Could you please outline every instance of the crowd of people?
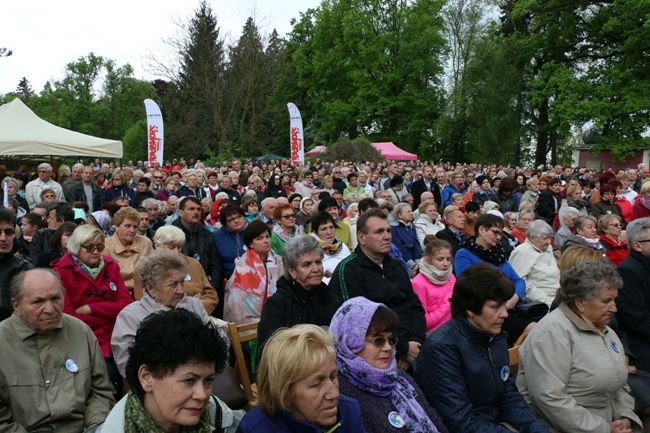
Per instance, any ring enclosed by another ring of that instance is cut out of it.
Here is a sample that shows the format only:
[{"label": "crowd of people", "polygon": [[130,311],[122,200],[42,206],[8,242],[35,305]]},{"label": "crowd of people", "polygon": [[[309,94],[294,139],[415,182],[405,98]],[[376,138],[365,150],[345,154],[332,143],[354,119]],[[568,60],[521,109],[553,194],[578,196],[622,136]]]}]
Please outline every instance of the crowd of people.
[{"label": "crowd of people", "polygon": [[[650,194],[650,170],[643,164],[623,170],[598,172],[587,167],[507,167],[492,165],[407,162],[368,163],[318,160],[309,165],[234,159],[212,167],[182,158],[154,167],[140,161],[121,165],[100,160],[53,169],[49,163],[0,170],[4,203],[0,211],[0,422],[0,432],[210,432],[364,432],[601,432],[628,433],[650,428]],[[230,342],[220,326],[222,320],[238,324],[258,322],[258,338],[244,345],[257,385],[257,405],[247,412],[234,410],[212,395],[214,378],[226,367]],[[518,373],[510,372],[508,348],[521,343]]]}]

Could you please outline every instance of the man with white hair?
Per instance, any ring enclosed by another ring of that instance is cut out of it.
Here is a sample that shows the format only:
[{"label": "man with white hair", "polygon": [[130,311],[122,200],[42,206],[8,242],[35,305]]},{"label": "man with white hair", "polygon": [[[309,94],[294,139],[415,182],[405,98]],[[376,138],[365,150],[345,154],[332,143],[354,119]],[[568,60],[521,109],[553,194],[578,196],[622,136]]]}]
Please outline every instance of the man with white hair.
[{"label": "man with white hair", "polygon": [[25,188],[25,197],[28,203],[30,209],[42,201],[40,197],[42,191],[46,189],[50,189],[54,190],[56,197],[55,201],[66,201],[63,190],[60,184],[51,178],[53,169],[51,165],[47,163],[43,163],[38,166],[38,178],[28,183]]},{"label": "man with white hair", "polygon": [[68,198],[70,189],[77,183],[82,180],[82,173],[85,165],[81,163],[77,163],[72,166],[71,171],[71,176],[66,181],[62,183],[62,187],[64,192],[65,197]]}]

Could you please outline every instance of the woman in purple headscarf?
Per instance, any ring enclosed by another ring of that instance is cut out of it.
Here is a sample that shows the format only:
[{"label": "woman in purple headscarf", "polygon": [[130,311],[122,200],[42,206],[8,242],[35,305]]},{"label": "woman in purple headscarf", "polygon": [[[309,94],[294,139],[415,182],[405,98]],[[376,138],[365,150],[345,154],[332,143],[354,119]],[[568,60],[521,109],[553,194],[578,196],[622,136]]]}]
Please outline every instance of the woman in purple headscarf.
[{"label": "woman in purple headscarf", "polygon": [[429,405],[420,389],[410,376],[398,368],[395,353],[395,346],[397,339],[394,334],[399,327],[399,320],[396,314],[382,304],[372,302],[362,297],[355,297],[344,303],[334,315],[330,327],[335,339],[340,393],[359,400],[362,411],[362,420],[367,432],[378,432],[443,433],[447,431],[436,411]]}]

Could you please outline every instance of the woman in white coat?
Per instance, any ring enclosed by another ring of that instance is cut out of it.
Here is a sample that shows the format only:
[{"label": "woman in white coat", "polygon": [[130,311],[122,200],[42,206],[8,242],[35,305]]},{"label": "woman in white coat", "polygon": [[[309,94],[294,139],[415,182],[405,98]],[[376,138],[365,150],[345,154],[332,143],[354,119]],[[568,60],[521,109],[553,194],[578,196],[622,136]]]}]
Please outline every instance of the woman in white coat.
[{"label": "woman in white coat", "polygon": [[418,206],[419,218],[414,223],[418,240],[422,249],[425,247],[424,242],[425,237],[429,234],[434,235],[439,231],[444,229],[445,225],[440,221],[441,219],[440,215],[437,211],[437,206],[434,200],[425,200]]},{"label": "woman in white coat", "polygon": [[335,269],[341,261],[350,255],[350,251],[346,244],[336,237],[335,230],[336,230],[334,218],[329,213],[321,211],[312,219],[311,224],[312,231],[311,235],[318,241],[320,248],[324,251],[323,264],[323,283],[328,284]]}]

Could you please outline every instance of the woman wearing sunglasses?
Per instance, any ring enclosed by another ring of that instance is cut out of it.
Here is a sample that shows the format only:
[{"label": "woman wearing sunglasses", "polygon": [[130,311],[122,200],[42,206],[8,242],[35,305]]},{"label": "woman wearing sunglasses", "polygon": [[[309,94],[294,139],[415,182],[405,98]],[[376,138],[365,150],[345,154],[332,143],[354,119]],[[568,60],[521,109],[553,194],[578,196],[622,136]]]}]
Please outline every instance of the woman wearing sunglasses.
[{"label": "woman wearing sunglasses", "polygon": [[621,217],[615,214],[606,214],[598,220],[597,228],[600,235],[600,244],[603,246],[610,261],[616,266],[620,265],[630,254],[630,249],[628,245],[625,241],[620,239],[622,232],[622,226],[623,226]]},{"label": "woman wearing sunglasses", "polygon": [[110,342],[117,317],[121,310],[131,303],[131,297],[122,277],[118,263],[111,258],[102,254],[105,248],[105,235],[100,229],[90,225],[83,225],[75,228],[67,242],[67,254],[51,263],[52,269],[60,276],[62,285],[65,289],[64,312],[81,320],[89,326],[97,338],[102,354],[105,359],[110,378],[121,396],[122,382],[112,357]]},{"label": "woman wearing sunglasses", "polygon": [[397,341],[395,334],[399,325],[399,320],[396,314],[382,304],[372,302],[362,297],[355,297],[347,301],[337,310],[329,327],[334,336],[337,359],[340,393],[360,401],[362,421],[367,432],[448,432],[439,415],[428,403],[423,393],[410,376],[397,367],[395,348]]}]

